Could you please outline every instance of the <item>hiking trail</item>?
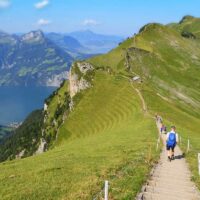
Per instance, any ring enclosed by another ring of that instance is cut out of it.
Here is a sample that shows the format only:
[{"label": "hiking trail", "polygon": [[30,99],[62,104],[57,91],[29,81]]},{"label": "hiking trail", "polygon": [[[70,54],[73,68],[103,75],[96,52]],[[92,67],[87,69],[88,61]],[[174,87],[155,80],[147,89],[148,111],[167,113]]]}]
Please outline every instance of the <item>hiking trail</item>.
[{"label": "hiking trail", "polygon": [[140,99],[142,103],[142,107],[144,112],[146,113],[147,111],[147,107],[144,99],[139,89],[135,88],[134,88],[140,98]]},{"label": "hiking trail", "polygon": [[[179,146],[176,146],[175,151],[175,159],[170,162],[167,159],[167,154],[165,146],[165,135],[160,136],[164,143],[159,162],[152,171],[150,178],[147,183],[143,188],[141,193],[138,195],[137,200],[200,200],[200,194],[195,185],[191,180],[191,173],[181,150],[180,150]],[[158,131],[160,129],[161,123],[157,122]]]}]

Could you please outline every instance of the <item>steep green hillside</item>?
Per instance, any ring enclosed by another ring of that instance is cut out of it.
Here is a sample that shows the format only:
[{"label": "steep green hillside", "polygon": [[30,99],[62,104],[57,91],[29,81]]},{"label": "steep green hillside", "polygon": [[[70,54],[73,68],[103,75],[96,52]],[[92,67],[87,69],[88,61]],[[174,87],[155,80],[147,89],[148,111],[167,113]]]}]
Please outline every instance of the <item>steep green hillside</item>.
[{"label": "steep green hillside", "polygon": [[[193,179],[200,189],[200,179],[198,175],[197,160],[197,154],[200,148],[200,137],[199,132],[200,114],[200,44],[197,37],[185,37],[174,25],[148,24],[141,28],[138,34],[124,42],[107,54],[98,56],[83,62],[78,62],[73,65],[69,75],[69,83],[64,83],[62,87],[51,97],[46,102],[48,106],[46,113],[43,139],[47,141],[49,151],[43,154],[21,160],[2,163],[0,167],[0,181],[1,199],[101,199],[104,180],[108,179],[110,183],[110,199],[133,199],[145,180],[153,164],[158,158],[159,152],[155,151],[157,135],[155,123],[152,116],[156,113],[162,115],[167,125],[175,124],[182,139],[181,147],[185,151],[187,139],[190,138],[191,144],[191,151],[186,156],[193,173]],[[144,110],[142,103],[142,96],[147,106],[147,111]]]},{"label": "steep green hillside", "polygon": [[[87,91],[83,92],[81,99],[60,130],[58,137],[57,147],[44,154],[18,161],[7,162],[0,166],[1,173],[0,180],[5,184],[0,184],[1,195],[1,199],[28,199],[91,199],[99,195],[99,200],[104,180],[109,178],[111,186],[111,197],[118,199],[130,199],[137,193],[150,169],[152,162],[155,158],[155,144],[157,133],[154,121],[142,112],[140,99],[134,91],[129,81],[118,76],[111,76],[104,72],[97,72],[94,82],[94,87]],[[17,168],[17,172],[12,170]],[[16,186],[19,189],[15,190]]]}]

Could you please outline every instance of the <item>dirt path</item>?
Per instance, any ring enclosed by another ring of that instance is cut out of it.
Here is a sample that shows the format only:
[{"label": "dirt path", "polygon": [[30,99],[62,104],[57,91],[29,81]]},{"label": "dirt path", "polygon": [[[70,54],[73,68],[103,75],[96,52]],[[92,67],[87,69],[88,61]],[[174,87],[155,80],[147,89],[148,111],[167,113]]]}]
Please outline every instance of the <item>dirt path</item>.
[{"label": "dirt path", "polygon": [[134,88],[140,98],[142,103],[142,107],[144,112],[147,112],[147,107],[143,97],[139,89],[135,88]]},{"label": "dirt path", "polygon": [[[183,158],[182,153],[178,145],[175,149],[175,160],[174,160],[170,162],[167,160],[167,153],[164,146],[161,155],[159,164],[156,166],[152,173],[152,175],[146,186],[143,189],[143,191],[138,198],[138,200],[200,200],[200,196],[199,192],[192,181],[191,180],[191,174],[188,168],[185,158]],[[160,128],[160,123],[157,123],[158,128]],[[165,135],[160,137],[164,140]]]}]

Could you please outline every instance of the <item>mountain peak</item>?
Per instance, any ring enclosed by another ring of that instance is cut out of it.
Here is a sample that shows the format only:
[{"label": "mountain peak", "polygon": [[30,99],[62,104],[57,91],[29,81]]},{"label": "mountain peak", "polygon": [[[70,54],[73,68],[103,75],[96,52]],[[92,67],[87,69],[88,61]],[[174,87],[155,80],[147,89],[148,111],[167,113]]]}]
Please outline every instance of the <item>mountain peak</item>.
[{"label": "mountain peak", "polygon": [[194,19],[196,17],[189,15],[184,16],[180,21],[179,24],[180,24],[188,20]]},{"label": "mountain peak", "polygon": [[42,31],[40,30],[36,30],[38,31],[32,31],[28,33],[23,35],[22,37],[22,41],[29,42],[37,42],[45,40],[44,39],[44,35]]}]

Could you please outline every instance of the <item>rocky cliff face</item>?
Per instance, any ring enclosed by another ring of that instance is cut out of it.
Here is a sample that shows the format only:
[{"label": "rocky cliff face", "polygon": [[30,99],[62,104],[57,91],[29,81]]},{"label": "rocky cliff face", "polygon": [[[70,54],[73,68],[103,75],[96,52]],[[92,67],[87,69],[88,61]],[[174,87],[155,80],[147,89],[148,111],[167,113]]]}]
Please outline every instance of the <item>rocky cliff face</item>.
[{"label": "rocky cliff face", "polygon": [[91,82],[86,78],[88,74],[94,70],[94,68],[91,64],[84,62],[78,62],[73,64],[71,69],[69,73],[69,83],[70,97],[72,98],[78,93],[82,90],[84,90],[90,87],[91,87]]},{"label": "rocky cliff face", "polygon": [[68,78],[68,74],[70,74],[66,71],[67,72],[62,72],[59,74],[55,74],[50,77],[47,78],[45,84],[47,86],[55,87],[59,87],[62,82]]}]

